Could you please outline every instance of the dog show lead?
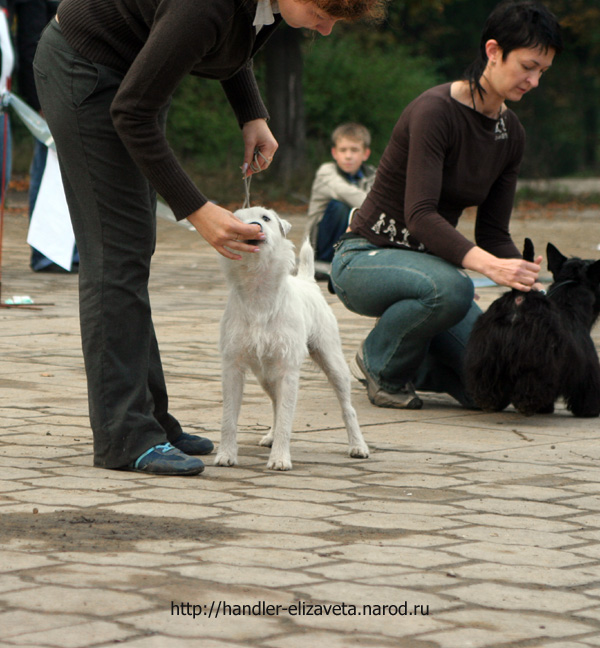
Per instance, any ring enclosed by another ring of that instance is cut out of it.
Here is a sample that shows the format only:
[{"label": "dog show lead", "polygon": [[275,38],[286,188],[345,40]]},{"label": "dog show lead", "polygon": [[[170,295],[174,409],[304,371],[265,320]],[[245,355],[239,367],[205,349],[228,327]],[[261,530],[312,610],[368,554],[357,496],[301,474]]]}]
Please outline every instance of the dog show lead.
[{"label": "dog show lead", "polygon": [[[463,269],[478,271],[498,284],[526,291],[537,285],[542,257],[530,262],[523,260],[508,231],[524,144],[524,130],[515,113],[506,107],[505,101],[518,101],[537,84],[562,48],[561,30],[555,16],[536,1],[511,1],[498,4],[487,19],[481,38],[479,56],[460,80],[434,87],[416,98],[401,114],[380,162],[373,187],[352,220],[334,255],[331,277],[335,291],[347,309],[378,320],[356,354],[353,372],[366,386],[370,402],[381,407],[420,409],[423,402],[414,389],[449,394],[466,407],[474,406],[465,388],[463,367],[464,349],[471,330],[481,311],[474,302],[474,285]],[[464,208],[476,206],[475,244],[455,230]]]},{"label": "dog show lead", "polygon": [[[206,200],[176,159],[165,135],[166,114],[174,91],[187,74],[220,81],[242,130],[245,151],[243,165],[249,174],[266,169],[278,146],[267,124],[268,116],[252,71],[252,58],[282,20],[293,28],[306,28],[328,36],[337,21],[382,17],[385,0],[147,0],[63,0],[41,39],[34,62],[35,78],[41,104],[56,144],[64,187],[80,256],[79,284],[80,320],[96,466],[173,475],[199,474],[205,466],[198,457],[214,450],[211,440],[185,433],[169,411],[167,391],[151,314],[148,286],[151,259],[156,240],[156,192],[166,200],[178,220],[187,218],[212,247],[230,259],[240,259],[240,252],[258,251],[258,247],[245,241],[260,239],[258,226],[241,223],[228,211]],[[255,150],[261,151],[257,167],[249,168]]]}]

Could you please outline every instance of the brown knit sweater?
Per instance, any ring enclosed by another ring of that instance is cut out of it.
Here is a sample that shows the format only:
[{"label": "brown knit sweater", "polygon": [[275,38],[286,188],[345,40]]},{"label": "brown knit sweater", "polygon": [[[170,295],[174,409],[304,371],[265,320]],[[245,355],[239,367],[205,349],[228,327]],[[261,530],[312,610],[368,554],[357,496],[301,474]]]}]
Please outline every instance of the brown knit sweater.
[{"label": "brown knit sweater", "polygon": [[475,233],[476,244],[500,258],[517,258],[521,256],[509,234],[509,222],[513,205],[518,172],[524,149],[525,133],[515,113],[510,110],[504,112],[501,120],[491,119],[453,99],[450,95],[451,83],[431,88],[409,104],[399,119],[379,164],[374,185],[363,204],[352,220],[352,231],[381,247],[405,247],[430,252],[459,266],[466,253],[475,245],[456,230],[458,219],[466,207],[478,206]]},{"label": "brown knit sweater", "polygon": [[206,203],[206,197],[199,191],[180,165],[159,127],[157,117],[161,109],[170,102],[173,92],[187,74],[221,81],[226,94],[240,125],[254,119],[268,117],[252,72],[252,58],[281,20],[278,15],[274,25],[263,27],[257,35],[252,24],[256,9],[254,0],[62,0],[58,10],[61,31],[69,44],[83,56],[95,63],[123,72],[124,77],[111,107],[111,114],[117,131],[135,161],[157,191],[168,203],[178,219],[183,219]]}]

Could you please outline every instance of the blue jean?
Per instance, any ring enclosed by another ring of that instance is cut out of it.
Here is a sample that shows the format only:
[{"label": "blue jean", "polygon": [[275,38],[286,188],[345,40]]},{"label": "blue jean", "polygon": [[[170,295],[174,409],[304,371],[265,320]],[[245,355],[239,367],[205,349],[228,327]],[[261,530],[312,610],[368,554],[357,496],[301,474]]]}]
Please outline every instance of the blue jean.
[{"label": "blue jean", "polygon": [[[4,190],[6,190],[10,181],[12,168],[12,139],[10,118],[7,112],[1,113],[0,111],[0,174],[4,172]],[[4,141],[4,133],[6,127],[6,144]]]},{"label": "blue jean", "polygon": [[474,406],[464,387],[463,364],[465,347],[473,325],[481,311],[473,301],[474,287],[471,279],[461,269],[438,257],[425,253],[395,248],[381,248],[360,237],[343,241],[333,259],[331,278],[337,295],[348,309],[364,316],[377,318],[377,322],[363,344],[363,356],[365,367],[380,386],[389,393],[398,393],[407,381],[411,381],[417,389],[449,394],[465,406]]},{"label": "blue jean", "polygon": [[331,262],[334,254],[334,247],[338,240],[347,231],[349,214],[351,210],[350,206],[338,200],[331,200],[328,204],[321,220],[318,226],[318,230],[316,250],[316,259],[322,261]]}]

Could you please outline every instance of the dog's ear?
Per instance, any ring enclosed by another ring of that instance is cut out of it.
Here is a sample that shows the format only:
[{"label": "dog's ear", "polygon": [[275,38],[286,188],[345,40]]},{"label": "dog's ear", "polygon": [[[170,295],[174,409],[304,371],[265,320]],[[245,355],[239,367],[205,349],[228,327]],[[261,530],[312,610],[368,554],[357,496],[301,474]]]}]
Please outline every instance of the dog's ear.
[{"label": "dog's ear", "polygon": [[564,263],[568,259],[551,243],[547,243],[547,250],[548,268],[551,273],[555,276],[559,273]]},{"label": "dog's ear", "polygon": [[590,265],[587,269],[587,274],[588,278],[594,286],[600,284],[600,261],[596,261]]},{"label": "dog's ear", "polygon": [[525,238],[524,242],[523,255],[523,259],[527,261],[533,262],[534,258],[534,248],[533,243],[530,238]]},{"label": "dog's ear", "polygon": [[283,219],[278,216],[277,218],[279,223],[280,229],[283,236],[286,237],[290,230],[291,230],[292,226],[287,220]]}]

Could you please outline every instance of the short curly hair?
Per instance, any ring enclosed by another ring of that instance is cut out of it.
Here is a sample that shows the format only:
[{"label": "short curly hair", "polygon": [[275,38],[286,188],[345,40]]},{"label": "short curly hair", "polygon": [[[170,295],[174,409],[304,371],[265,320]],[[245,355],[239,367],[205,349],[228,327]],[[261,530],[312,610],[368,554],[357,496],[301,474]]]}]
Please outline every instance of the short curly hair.
[{"label": "short curly hair", "polygon": [[350,21],[354,21],[365,18],[377,22],[382,21],[385,17],[388,0],[305,0],[315,5],[326,13],[331,17]]}]

